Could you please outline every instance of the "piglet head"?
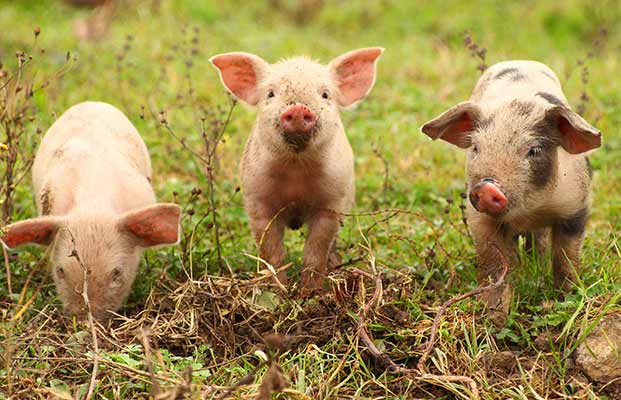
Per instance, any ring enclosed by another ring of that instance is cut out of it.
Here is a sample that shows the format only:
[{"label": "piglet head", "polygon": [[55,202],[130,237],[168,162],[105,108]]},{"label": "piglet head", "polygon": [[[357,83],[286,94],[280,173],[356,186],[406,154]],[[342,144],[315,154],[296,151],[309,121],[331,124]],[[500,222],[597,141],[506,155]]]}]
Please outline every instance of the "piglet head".
[{"label": "piglet head", "polygon": [[601,133],[566,105],[554,105],[523,99],[515,99],[488,110],[483,110],[479,104],[469,101],[458,104],[422,126],[421,131],[433,139],[441,139],[467,151],[466,164],[470,203],[477,211],[507,222],[526,217],[542,207],[558,179],[559,167],[559,152],[578,154],[593,150],[601,145]]},{"label": "piglet head", "polygon": [[89,303],[93,316],[102,322],[111,316],[110,312],[118,310],[129,293],[137,272],[141,257],[144,248],[177,243],[179,239],[180,208],[173,204],[157,204],[123,214],[119,217],[107,215],[83,214],[60,216],[46,216],[15,223],[6,227],[5,233],[0,239],[9,249],[27,244],[50,246],[50,260],[52,273],[59,295],[68,314],[84,317],[86,312],[86,305],[82,296],[84,284],[86,282]]},{"label": "piglet head", "polygon": [[248,53],[228,53],[215,56],[210,60],[219,72],[223,84],[232,95],[249,105],[256,106],[258,112],[254,134],[260,136],[261,143],[278,152],[302,153],[314,146],[320,146],[328,142],[338,129],[342,129],[340,117],[340,108],[349,106],[363,99],[369,92],[374,84],[376,73],[376,62],[384,50],[380,48],[366,48],[352,51],[338,57],[327,65],[323,65],[303,57],[292,58],[273,64],[269,64],[259,57]]}]

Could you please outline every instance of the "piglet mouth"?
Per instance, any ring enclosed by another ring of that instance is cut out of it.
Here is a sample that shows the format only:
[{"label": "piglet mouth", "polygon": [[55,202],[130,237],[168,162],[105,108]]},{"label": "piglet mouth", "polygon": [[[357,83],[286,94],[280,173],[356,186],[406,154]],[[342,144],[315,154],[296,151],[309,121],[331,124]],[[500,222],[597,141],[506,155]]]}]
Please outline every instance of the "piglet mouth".
[{"label": "piglet mouth", "polygon": [[293,152],[300,153],[307,149],[311,141],[315,135],[315,129],[311,130],[313,131],[307,133],[289,132],[283,132],[281,133],[283,140],[287,145]]}]

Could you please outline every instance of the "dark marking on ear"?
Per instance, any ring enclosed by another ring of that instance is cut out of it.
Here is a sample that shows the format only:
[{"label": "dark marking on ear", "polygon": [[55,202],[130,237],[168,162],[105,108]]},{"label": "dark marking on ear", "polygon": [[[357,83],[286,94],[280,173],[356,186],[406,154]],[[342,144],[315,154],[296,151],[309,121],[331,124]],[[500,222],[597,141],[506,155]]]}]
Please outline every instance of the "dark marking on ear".
[{"label": "dark marking on ear", "polygon": [[566,219],[559,222],[558,225],[561,233],[570,236],[577,236],[583,234],[589,217],[589,210],[585,207],[577,212],[572,216]]},{"label": "dark marking on ear", "polygon": [[565,105],[561,99],[554,95],[546,92],[537,92],[535,96],[538,96],[546,100],[548,103],[559,106],[565,106]]},{"label": "dark marking on ear", "polygon": [[542,188],[547,186],[553,179],[556,176],[558,168],[558,157],[557,146],[552,144],[552,142],[544,140],[540,140],[539,143],[542,147],[543,150],[541,154],[535,157],[528,158],[530,168],[529,177],[530,182],[537,188]]},{"label": "dark marking on ear", "polygon": [[501,79],[506,76],[507,76],[513,81],[517,81],[521,80],[526,79],[526,75],[522,74],[519,69],[514,67],[509,67],[511,68],[506,68],[502,70],[497,74],[495,75],[493,79],[498,80],[496,79]]},{"label": "dark marking on ear", "polygon": [[587,157],[585,157],[585,161],[588,174],[591,179],[593,178],[593,169],[589,158]]}]

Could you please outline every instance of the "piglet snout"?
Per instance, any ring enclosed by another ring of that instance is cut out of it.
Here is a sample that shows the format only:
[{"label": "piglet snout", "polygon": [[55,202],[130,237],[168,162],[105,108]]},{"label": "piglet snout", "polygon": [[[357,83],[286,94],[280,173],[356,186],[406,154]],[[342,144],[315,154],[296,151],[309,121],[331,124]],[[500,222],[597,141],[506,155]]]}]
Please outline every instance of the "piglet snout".
[{"label": "piglet snout", "polygon": [[505,210],[507,206],[508,200],[506,196],[492,179],[484,179],[475,185],[471,190],[469,196],[471,202],[475,209],[480,212],[495,216],[502,214]]},{"label": "piglet snout", "polygon": [[306,106],[300,103],[289,106],[280,117],[280,125],[283,132],[287,134],[306,134],[312,131],[316,125],[317,119],[316,114]]}]

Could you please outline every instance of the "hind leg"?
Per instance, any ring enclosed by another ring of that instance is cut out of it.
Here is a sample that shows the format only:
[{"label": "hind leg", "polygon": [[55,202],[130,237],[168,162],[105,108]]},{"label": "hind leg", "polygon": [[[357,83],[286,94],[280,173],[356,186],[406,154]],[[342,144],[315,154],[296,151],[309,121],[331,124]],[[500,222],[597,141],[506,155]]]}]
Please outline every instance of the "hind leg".
[{"label": "hind leg", "polygon": [[526,252],[530,253],[534,250],[541,261],[545,256],[548,248],[550,232],[546,227],[541,229],[533,230],[532,232],[528,232],[525,236],[525,248]]},{"label": "hind leg", "polygon": [[585,235],[585,229],[588,218],[588,210],[585,209],[580,211],[573,216],[556,224],[553,228],[552,232],[553,264],[554,284],[556,288],[566,290],[571,288],[572,282],[576,281],[580,255]]}]

